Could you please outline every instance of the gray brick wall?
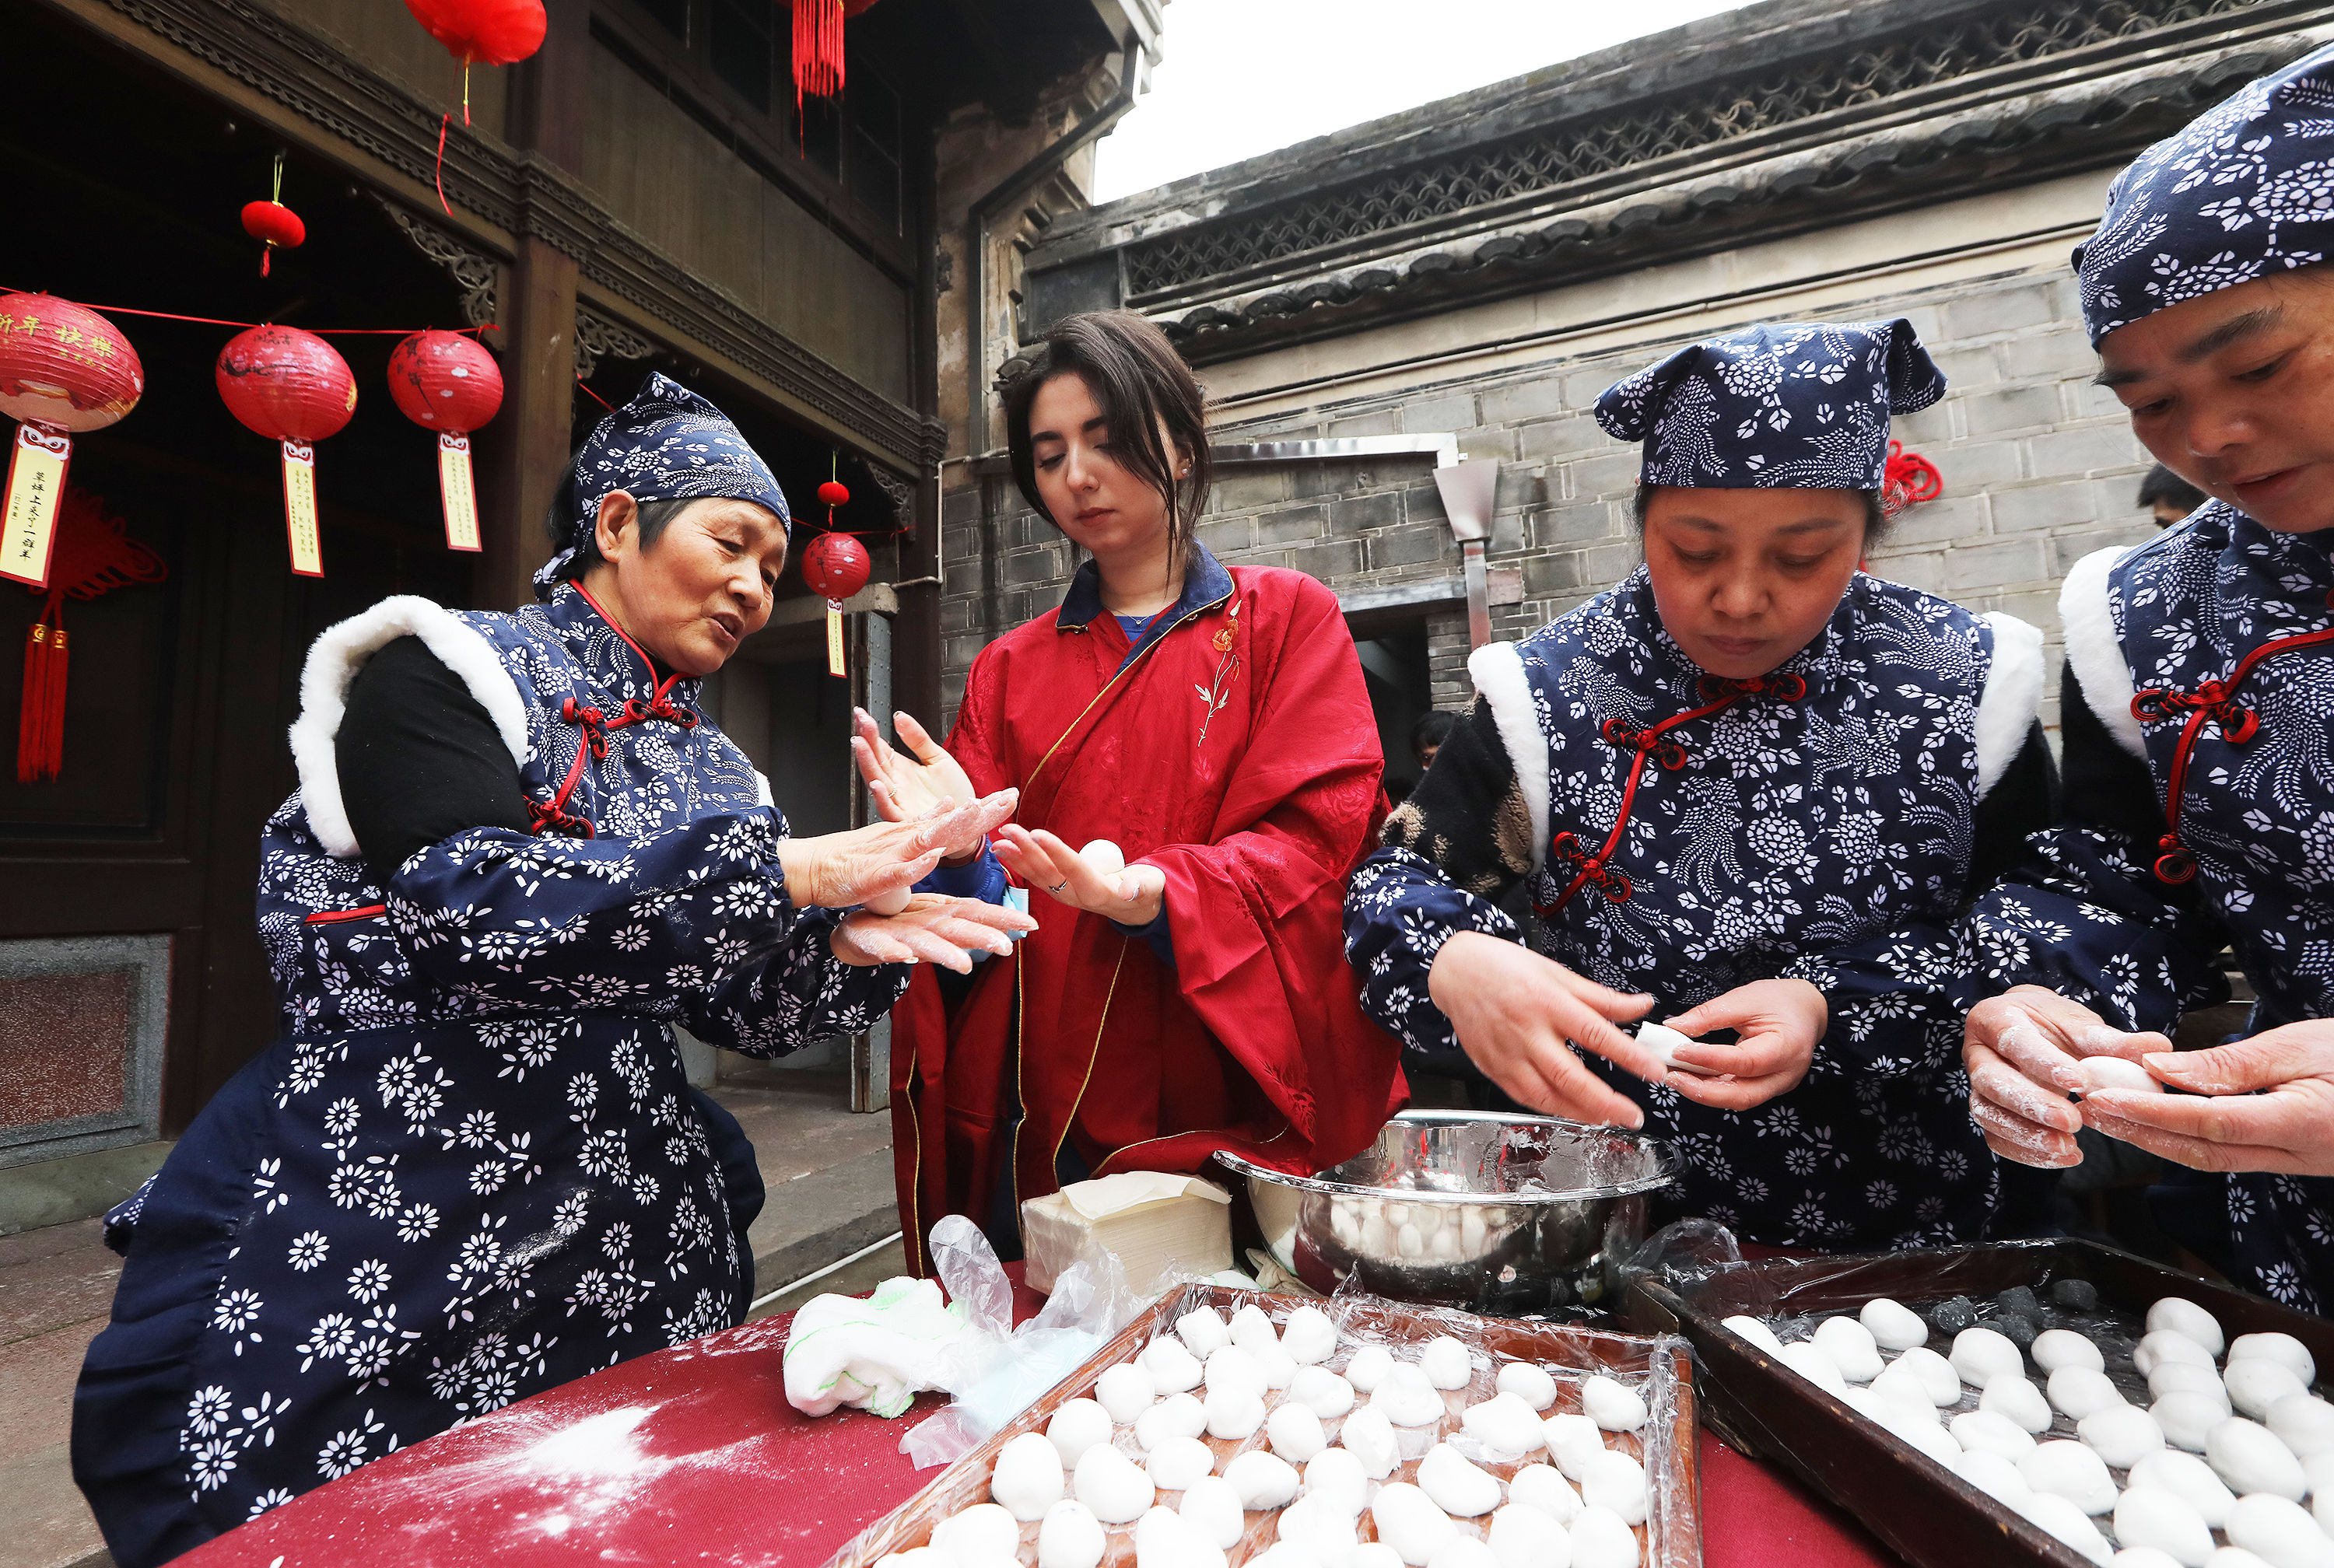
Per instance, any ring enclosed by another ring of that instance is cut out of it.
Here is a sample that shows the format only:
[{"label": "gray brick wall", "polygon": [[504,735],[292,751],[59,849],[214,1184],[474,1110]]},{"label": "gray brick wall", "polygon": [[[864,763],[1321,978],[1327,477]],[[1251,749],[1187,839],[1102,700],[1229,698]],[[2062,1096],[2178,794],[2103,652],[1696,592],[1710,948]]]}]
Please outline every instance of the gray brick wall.
[{"label": "gray brick wall", "polygon": [[[2072,280],[2056,271],[1989,279],[1865,303],[1841,317],[1909,316],[1953,383],[1940,405],[1898,423],[1897,433],[1943,474],[1944,496],[1905,514],[1872,563],[1875,571],[1979,610],[2004,610],[2043,627],[2057,659],[2056,584],[2070,563],[2092,549],[2144,538],[2152,526],[2132,500],[2147,459],[2112,395],[2089,384],[2097,362],[2083,336]],[[1502,459],[1490,567],[1520,572],[1522,601],[1492,606],[1494,636],[1517,638],[1628,573],[1639,557],[1627,512],[1637,473],[1637,453],[1604,435],[1589,412],[1605,387],[1685,340],[1678,337],[1592,357],[1563,358],[1478,380],[1436,383],[1268,421],[1219,426],[1223,440],[1455,432],[1466,455]],[[1220,482],[1200,536],[1228,564],[1278,564],[1309,572],[1343,593],[1455,577],[1461,562],[1424,456],[1239,471]],[[989,479],[951,491],[944,505],[946,695],[952,714],[971,656],[986,639],[1056,603],[1075,553],[1025,506],[1008,479]],[[1438,612],[1428,619],[1430,661],[1437,706],[1461,707],[1468,698],[1464,614]],[[2054,678],[2045,719],[2056,724]]]}]

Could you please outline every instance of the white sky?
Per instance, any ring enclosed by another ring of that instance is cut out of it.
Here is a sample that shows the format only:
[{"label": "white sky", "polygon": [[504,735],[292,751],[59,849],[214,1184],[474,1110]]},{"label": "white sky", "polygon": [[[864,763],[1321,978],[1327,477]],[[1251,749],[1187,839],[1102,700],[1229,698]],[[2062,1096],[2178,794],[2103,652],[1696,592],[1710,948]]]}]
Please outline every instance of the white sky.
[{"label": "white sky", "polygon": [[1165,9],[1164,60],[1155,70],[1151,89],[1097,149],[1096,201],[1106,201],[1732,8],[1741,0],[1172,0]]}]

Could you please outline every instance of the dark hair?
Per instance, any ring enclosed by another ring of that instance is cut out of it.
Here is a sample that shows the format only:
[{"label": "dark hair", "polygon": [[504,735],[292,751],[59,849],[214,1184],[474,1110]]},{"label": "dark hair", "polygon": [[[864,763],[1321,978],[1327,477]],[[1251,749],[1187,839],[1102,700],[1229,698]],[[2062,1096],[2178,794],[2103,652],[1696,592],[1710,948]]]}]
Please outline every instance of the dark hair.
[{"label": "dark hair", "polygon": [[2143,508],[2152,508],[2159,503],[2167,503],[2185,513],[2192,512],[2204,505],[2207,497],[2200,489],[2184,479],[2162,464],[2155,465],[2142,481],[2137,496],[2137,505]]},{"label": "dark hair", "polygon": [[1441,747],[1457,724],[1456,716],[1445,710],[1430,710],[1416,721],[1410,733],[1410,744],[1414,756],[1429,746]]},{"label": "dark hair", "polygon": [[[1055,323],[1033,354],[1029,368],[1007,386],[1004,399],[1011,467],[1019,490],[1033,509],[1051,520],[1037,488],[1030,427],[1031,404],[1043,385],[1062,374],[1075,374],[1084,381],[1107,422],[1113,447],[1122,466],[1158,493],[1166,505],[1170,549],[1189,560],[1195,524],[1212,478],[1204,396],[1190,369],[1159,329],[1139,313],[1120,311],[1075,313]],[[1174,475],[1179,453],[1189,456],[1189,474],[1179,483]]]},{"label": "dark hair", "polygon": [[[689,499],[642,500],[636,504],[636,524],[642,551],[651,548],[670,523],[690,503]],[[595,518],[575,526],[577,553],[556,572],[555,582],[575,581],[605,561],[597,545]],[[564,486],[546,518],[546,527],[555,549],[564,548],[570,534],[571,494]]]},{"label": "dark hair", "polygon": [[[1884,504],[1883,493],[1878,490],[1859,490],[1854,492],[1863,502],[1864,516],[1863,548],[1867,553],[1883,542],[1893,524],[1895,514]],[[1632,520],[1641,535],[1645,526],[1651,501],[1662,486],[1642,482],[1637,487],[1632,504]]]}]

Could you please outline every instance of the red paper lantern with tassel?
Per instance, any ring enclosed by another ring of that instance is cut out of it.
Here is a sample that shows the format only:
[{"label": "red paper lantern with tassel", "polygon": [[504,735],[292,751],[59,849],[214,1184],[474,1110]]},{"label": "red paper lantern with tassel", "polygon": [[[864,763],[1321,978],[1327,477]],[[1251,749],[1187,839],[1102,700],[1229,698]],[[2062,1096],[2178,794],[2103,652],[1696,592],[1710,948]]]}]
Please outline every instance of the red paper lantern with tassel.
[{"label": "red paper lantern with tassel", "polygon": [[867,585],[873,566],[867,549],[852,534],[830,532],[819,534],[805,550],[801,569],[805,583],[825,601],[830,675],[840,677],[846,673],[843,649],[842,620],[844,601]]},{"label": "red paper lantern with tassel", "polygon": [[798,121],[805,96],[833,97],[843,92],[845,82],[844,43],[845,20],[867,10],[876,0],[792,0],[792,74],[797,95]]},{"label": "red paper lantern with tassel", "polygon": [[117,587],[161,582],[168,571],[159,555],[127,535],[122,519],[108,513],[100,498],[77,487],[67,487],[60,505],[51,584],[39,621],[28,630],[22,691],[16,774],[21,784],[56,779],[62,768],[63,723],[69,658],[61,610],[64,598],[91,601]]},{"label": "red paper lantern with tassel", "polygon": [[[542,0],[406,0],[407,7],[420,24],[449,52],[463,67],[463,104],[466,127],[470,125],[468,72],[471,64],[506,65],[525,60],[538,51],[547,33],[547,15]],[[451,111],[442,116],[437,151],[436,186],[442,206],[450,216],[442,182],[445,141]]]},{"label": "red paper lantern with tassel", "polygon": [[313,478],[313,443],[335,434],[347,425],[358,400],[354,378],[344,360],[323,339],[296,328],[266,324],[240,332],[223,348],[215,368],[218,392],[236,418],[256,433],[280,442],[292,564],[295,575],[323,576]]},{"label": "red paper lantern with tassel", "polygon": [[441,502],[449,549],[474,552],[480,547],[468,433],[494,418],[504,395],[504,383],[498,368],[488,351],[467,335],[432,329],[402,338],[391,353],[388,375],[391,398],[409,418],[438,433]]},{"label": "red paper lantern with tassel", "polygon": [[280,152],[275,158],[270,198],[246,203],[241,212],[241,224],[249,236],[263,242],[261,274],[265,278],[270,274],[273,251],[276,248],[294,249],[305,242],[305,224],[289,208],[281,204],[285,155]]},{"label": "red paper lantern with tassel", "polygon": [[105,428],[130,413],[143,394],[142,365],[127,338],[103,316],[53,295],[18,293],[0,294],[0,413],[20,421],[8,465],[0,535],[0,575],[41,590],[48,583],[58,511],[64,496],[72,436]]}]

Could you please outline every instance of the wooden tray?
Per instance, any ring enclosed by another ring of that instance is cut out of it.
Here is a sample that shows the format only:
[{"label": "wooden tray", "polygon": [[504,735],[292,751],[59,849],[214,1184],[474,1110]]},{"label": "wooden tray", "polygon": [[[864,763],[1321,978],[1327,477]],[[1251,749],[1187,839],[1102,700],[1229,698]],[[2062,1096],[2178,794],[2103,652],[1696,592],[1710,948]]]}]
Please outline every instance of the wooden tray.
[{"label": "wooden tray", "polygon": [[[1530,1360],[1558,1374],[1558,1398],[1548,1414],[1579,1409],[1577,1378],[1608,1372],[1641,1388],[1654,1416],[1642,1437],[1663,1438],[1648,1446],[1638,1434],[1615,1435],[1608,1441],[1647,1464],[1649,1496],[1648,1522],[1638,1527],[1641,1560],[1649,1568],[1701,1568],[1698,1478],[1693,1442],[1696,1414],[1691,1359],[1682,1344],[1562,1325],[1514,1323],[1361,1297],[1348,1302],[1316,1302],[1340,1326],[1341,1346],[1326,1365],[1341,1370],[1357,1342],[1379,1342],[1396,1349],[1447,1333],[1493,1357]],[[833,1558],[827,1568],[866,1568],[888,1554],[927,1544],[936,1524],[988,1498],[989,1480],[997,1454],[1010,1438],[1044,1428],[1063,1403],[1089,1393],[1102,1373],[1167,1332],[1180,1315],[1210,1305],[1229,1316],[1253,1301],[1278,1322],[1307,1299],[1195,1284],[1180,1287],[1142,1314],[1079,1369],[969,1455],[945,1468],[931,1485],[861,1534]],[[1246,1534],[1227,1555],[1237,1565],[1275,1540],[1277,1512],[1250,1512]],[[1492,1394],[1496,1365],[1447,1397],[1452,1408],[1435,1435],[1457,1432],[1461,1409]],[[1106,1526],[1105,1568],[1134,1568],[1132,1525]],[[1217,1474],[1234,1454],[1268,1445],[1262,1429],[1243,1441],[1204,1438],[1218,1455]],[[1037,1524],[1022,1525],[1021,1561],[1034,1564]],[[1113,1440],[1140,1464],[1143,1457],[1128,1427],[1117,1427]],[[1521,1466],[1487,1462],[1482,1466],[1504,1480]],[[1391,1479],[1414,1479],[1415,1460],[1406,1458]],[[1480,1536],[1490,1516],[1459,1523],[1462,1530]],[[1366,1511],[1358,1529],[1364,1542],[1374,1537]],[[1160,1500],[1172,1505],[1181,1494],[1162,1492]],[[1268,1394],[1268,1408],[1286,1395]]]},{"label": "wooden tray", "polygon": [[2015,1285],[2039,1286],[2068,1277],[2089,1280],[2098,1290],[2102,1308],[2136,1319],[2161,1295],[2185,1295],[2215,1314],[2230,1335],[2276,1330],[2300,1338],[2322,1367],[2334,1366],[2334,1324],[2097,1244],[2059,1239],[1857,1256],[1769,1260],[1722,1270],[1676,1286],[1644,1278],[1635,1283],[1624,1307],[1625,1322],[1642,1333],[1683,1333],[1700,1358],[1704,1419],[1731,1447],[1749,1457],[1779,1458],[1820,1493],[1846,1509],[1916,1568],[2088,1568],[2083,1556],[1722,1326],[1721,1319],[1739,1313],[1764,1317],[1855,1311],[1874,1295],[1886,1295],[1915,1307],[1961,1294],[1978,1301]]}]

